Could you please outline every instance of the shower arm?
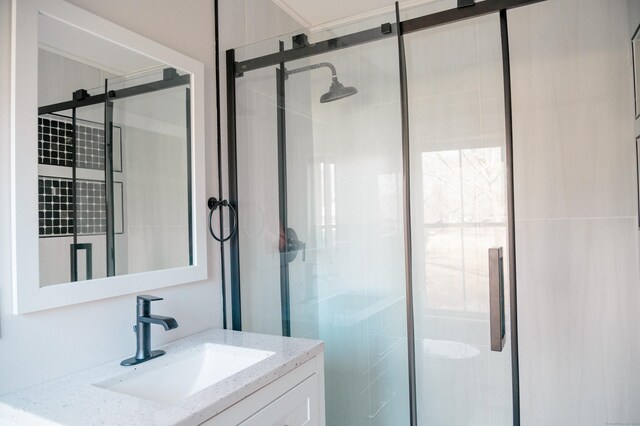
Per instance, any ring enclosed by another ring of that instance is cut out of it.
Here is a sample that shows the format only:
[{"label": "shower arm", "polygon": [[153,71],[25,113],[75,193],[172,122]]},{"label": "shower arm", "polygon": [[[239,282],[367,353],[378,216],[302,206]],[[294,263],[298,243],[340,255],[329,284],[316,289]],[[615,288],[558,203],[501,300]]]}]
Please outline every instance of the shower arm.
[{"label": "shower arm", "polygon": [[295,74],[320,68],[325,67],[330,69],[332,73],[332,79],[335,81],[337,78],[337,74],[336,69],[332,63],[326,62],[322,62],[320,63],[314,64],[290,70],[285,69],[285,78],[286,80],[290,74]]}]

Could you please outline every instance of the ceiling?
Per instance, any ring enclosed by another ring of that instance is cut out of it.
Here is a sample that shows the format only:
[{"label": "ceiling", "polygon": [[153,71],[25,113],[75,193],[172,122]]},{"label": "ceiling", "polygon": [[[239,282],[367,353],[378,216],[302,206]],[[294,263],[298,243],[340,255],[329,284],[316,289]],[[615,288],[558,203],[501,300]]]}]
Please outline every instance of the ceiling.
[{"label": "ceiling", "polygon": [[[288,14],[305,27],[315,27],[323,24],[332,23],[356,16],[361,15],[363,16],[374,15],[385,9],[391,9],[396,1],[392,0],[325,0],[321,1],[317,0],[271,0]],[[411,5],[411,6],[422,3],[428,3],[435,0],[408,0],[401,2],[401,6]]]}]

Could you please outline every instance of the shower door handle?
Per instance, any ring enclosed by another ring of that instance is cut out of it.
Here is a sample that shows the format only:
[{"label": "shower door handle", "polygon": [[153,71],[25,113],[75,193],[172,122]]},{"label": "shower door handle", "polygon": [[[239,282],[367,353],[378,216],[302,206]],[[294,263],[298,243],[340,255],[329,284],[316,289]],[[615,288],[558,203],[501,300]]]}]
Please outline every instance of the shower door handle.
[{"label": "shower door handle", "polygon": [[490,248],[488,252],[489,258],[489,285],[490,307],[489,313],[490,319],[490,329],[491,351],[501,352],[505,343],[505,328],[504,287],[503,248]]}]

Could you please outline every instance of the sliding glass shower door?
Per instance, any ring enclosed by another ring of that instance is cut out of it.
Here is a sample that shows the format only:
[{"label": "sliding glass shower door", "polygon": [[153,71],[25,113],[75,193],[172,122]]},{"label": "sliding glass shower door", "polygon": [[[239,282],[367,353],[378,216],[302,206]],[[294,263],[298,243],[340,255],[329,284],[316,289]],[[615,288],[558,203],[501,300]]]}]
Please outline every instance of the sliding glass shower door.
[{"label": "sliding glass shower door", "polygon": [[[233,325],[235,329],[324,340],[325,344],[326,417],[328,425],[519,425],[516,352],[512,352],[510,290],[513,226],[509,100],[506,55],[506,15],[498,9],[477,16],[435,13],[456,6],[447,0],[402,13],[407,32],[399,38],[396,17],[391,15],[310,36],[298,34],[231,51],[233,118],[231,174],[237,177],[237,191],[229,196],[239,211],[238,234],[232,244]],[[486,0],[482,10],[489,10],[494,2]],[[418,22],[410,18],[427,16],[431,18]]]},{"label": "sliding glass shower door", "polygon": [[[405,36],[410,119],[411,175],[414,310],[418,408],[420,425],[513,425],[512,413],[508,254],[505,117],[500,19],[497,14],[428,29]],[[493,307],[498,315],[504,306],[504,348],[492,351],[490,328],[501,323],[492,323],[491,286],[501,281],[490,282],[490,270],[500,259],[490,259],[491,248],[502,248],[503,303]]]}]

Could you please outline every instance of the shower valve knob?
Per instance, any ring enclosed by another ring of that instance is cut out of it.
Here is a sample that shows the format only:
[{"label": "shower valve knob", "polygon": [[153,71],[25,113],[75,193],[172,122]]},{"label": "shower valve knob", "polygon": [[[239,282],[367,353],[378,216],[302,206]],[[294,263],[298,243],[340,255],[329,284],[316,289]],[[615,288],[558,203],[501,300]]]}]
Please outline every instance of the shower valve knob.
[{"label": "shower valve knob", "polygon": [[302,251],[302,261],[306,261],[306,243],[300,241],[294,229],[288,227],[286,234],[286,247],[281,247],[281,251],[286,252],[287,256],[287,260],[290,264],[296,258],[299,251]]}]

